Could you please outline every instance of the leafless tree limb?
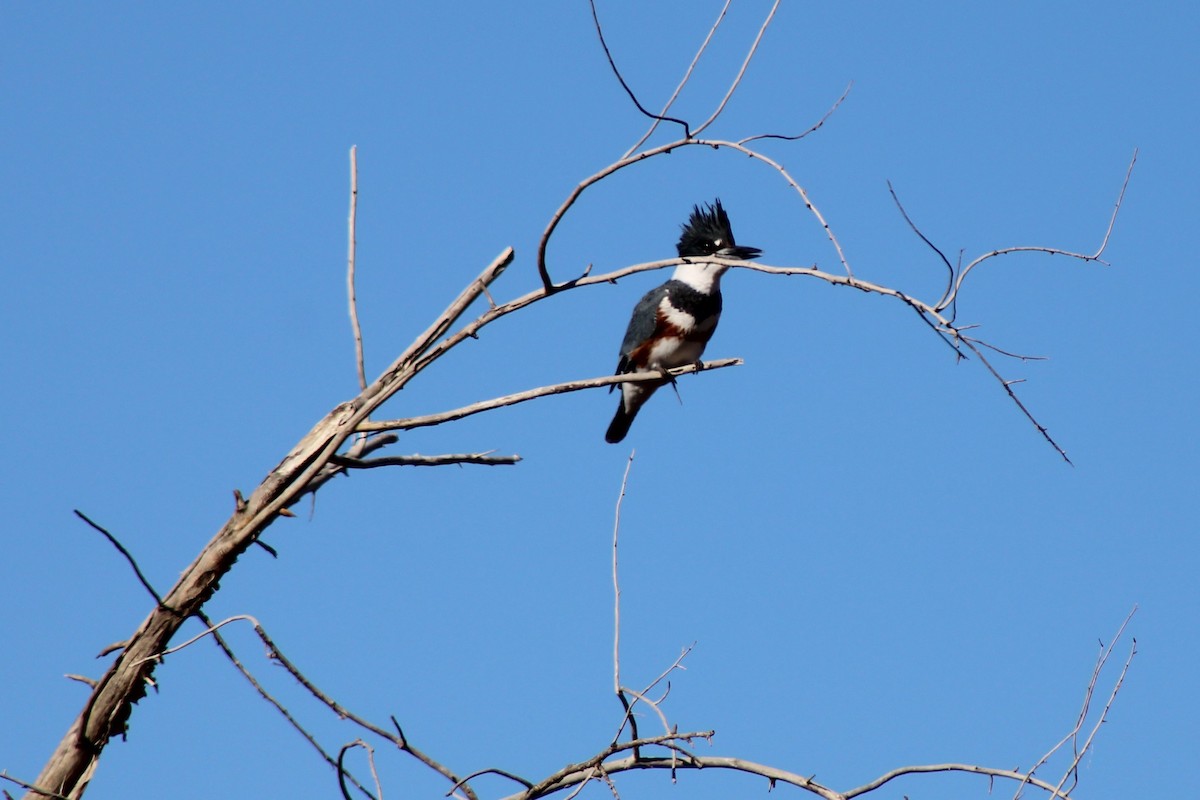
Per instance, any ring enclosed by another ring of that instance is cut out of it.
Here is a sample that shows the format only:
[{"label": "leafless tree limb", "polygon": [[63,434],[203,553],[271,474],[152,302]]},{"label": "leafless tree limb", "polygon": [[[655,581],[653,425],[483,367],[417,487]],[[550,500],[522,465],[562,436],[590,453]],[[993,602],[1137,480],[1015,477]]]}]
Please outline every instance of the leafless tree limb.
[{"label": "leafless tree limb", "polygon": [[600,43],[604,51],[607,60],[616,78],[638,110],[644,115],[656,121],[672,122],[681,125],[684,130],[685,138],[691,138],[691,133],[687,122],[681,119],[654,114],[643,106],[625,80],[615,62],[605,39],[594,0],[589,0],[594,26]]},{"label": "leafless tree limb", "polygon": [[515,465],[521,461],[520,455],[502,456],[493,456],[487,453],[474,453],[472,454],[451,454],[427,456],[416,454],[405,456],[384,457],[366,460],[337,455],[331,457],[331,463],[344,467],[358,469],[367,469],[391,466],[439,466],[455,464],[502,465]]},{"label": "leafless tree limb", "polygon": [[[733,0],[726,0],[717,18],[696,53],[675,90],[660,112],[659,116],[665,115],[670,109],[690,79],[696,66],[724,19]],[[622,158],[627,158],[645,143],[657,128],[661,119],[655,119],[645,134],[626,151]]]},{"label": "leafless tree limb", "polygon": [[756,52],[767,29],[770,25],[779,6],[780,0],[775,1],[762,24],[755,39],[748,49],[740,69],[723,97],[708,119],[704,122],[693,132],[692,136],[698,136],[707,128],[716,121],[739,86]]},{"label": "leafless tree limb", "polygon": [[[310,732],[302,726],[287,708],[264,687],[237,656],[211,620],[204,612],[200,611],[195,616],[212,631],[214,641],[229,661],[250,684],[258,694],[279,712],[291,727],[299,733],[318,753],[327,764],[335,770],[339,769],[337,760],[327,752]],[[347,778],[366,796],[374,800],[374,796],[351,773],[345,772]]]},{"label": "leafless tree limb", "polygon": [[1027,773],[1013,770],[996,769],[977,765],[958,763],[946,763],[942,764],[915,765],[898,768],[888,772],[868,783],[839,795],[843,800],[847,800],[876,790],[895,779],[906,775],[941,772],[959,772],[989,776],[993,778],[1003,778],[1030,784],[1046,791],[1051,794],[1051,800],[1069,800],[1068,795],[1060,793],[1053,785],[1040,780]]},{"label": "leafless tree limb", "polygon": [[618,568],[618,553],[621,509],[626,492],[629,476],[637,450],[631,450],[622,479],[614,516],[612,552],[612,578],[614,594],[613,678],[613,689],[624,710],[623,720],[614,740],[618,739],[627,720],[631,725],[631,739],[638,739],[636,722],[632,714],[632,709],[623,692],[620,677],[620,588]]},{"label": "leafless tree limb", "polygon": [[795,135],[769,134],[759,134],[746,137],[737,141],[741,146],[750,142],[760,140],[769,140],[798,141],[819,130],[833,115],[848,96],[855,82],[850,81],[843,92],[819,120],[804,131]]},{"label": "leafless tree limb", "polygon": [[[6,770],[0,770],[0,779],[9,781],[40,796],[50,798],[53,800],[71,800],[63,795],[33,783],[26,782],[8,774]],[[6,790],[5,795],[11,797]]]},{"label": "leafless tree limb", "polygon": [[116,537],[107,530],[93,521],[76,508],[73,513],[91,527],[100,533],[117,549],[130,565],[140,583],[154,599],[157,605],[163,607],[163,602],[161,597],[142,572],[133,556],[120,542]]},{"label": "leafless tree limb", "polygon": [[1033,246],[1005,247],[993,250],[980,256],[961,269],[958,273],[952,290],[935,306],[939,311],[943,310],[955,301],[968,274],[976,267],[994,257],[1016,253],[1038,253],[1050,255],[1060,255],[1086,262],[1097,262],[1108,265],[1101,257],[1107,247],[1119,213],[1139,152],[1135,148],[1101,243],[1095,252],[1090,254],[1049,247]]},{"label": "leafless tree limb", "polygon": [[[394,420],[366,421],[359,426],[360,431],[404,430],[440,424],[498,408],[514,405],[542,397],[629,382],[662,380],[662,373],[657,371],[644,372],[577,380],[532,389],[476,403],[453,410],[427,415]],[[674,377],[733,366],[741,366],[744,362],[739,358],[729,358],[705,362],[699,365],[689,365],[668,371]]]},{"label": "leafless tree limb", "polygon": [[452,786],[450,790],[446,792],[446,796],[450,796],[455,791],[464,786],[467,782],[483,775],[494,774],[506,778],[527,788],[532,788],[533,784],[525,778],[508,771],[497,768],[484,768],[471,773],[461,779]]},{"label": "leafless tree limb", "polygon": [[1078,782],[1078,767],[1083,757],[1091,748],[1095,736],[1107,718],[1110,709],[1124,681],[1136,652],[1136,639],[1132,640],[1129,654],[1099,716],[1081,747],[1078,738],[1088,717],[1099,678],[1117,643],[1123,638],[1125,630],[1137,610],[1136,604],[1120,626],[1109,645],[1102,645],[1085,692],[1081,709],[1074,726],[1063,739],[1046,753],[1031,770],[1030,774],[1047,762],[1052,755],[1069,741],[1072,745],[1072,759],[1055,789],[1060,791],[1070,777],[1072,782],[1068,792],[1073,791]]},{"label": "leafless tree limb", "polygon": [[350,201],[348,223],[348,253],[347,284],[349,311],[355,345],[356,363],[360,389],[365,390],[367,385],[365,371],[363,340],[358,316],[355,283],[356,261],[356,225],[358,190],[357,149],[355,145],[350,148]]}]

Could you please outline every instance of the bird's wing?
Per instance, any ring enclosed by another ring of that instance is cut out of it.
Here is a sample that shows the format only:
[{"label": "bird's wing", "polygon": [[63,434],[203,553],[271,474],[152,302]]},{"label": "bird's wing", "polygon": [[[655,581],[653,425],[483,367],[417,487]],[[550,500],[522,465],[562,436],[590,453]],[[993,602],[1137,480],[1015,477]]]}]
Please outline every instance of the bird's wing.
[{"label": "bird's wing", "polygon": [[630,361],[630,356],[635,349],[653,336],[658,325],[658,308],[662,300],[668,293],[668,284],[663,284],[645,294],[636,305],[620,348],[620,355],[616,374],[634,371],[634,366]]}]

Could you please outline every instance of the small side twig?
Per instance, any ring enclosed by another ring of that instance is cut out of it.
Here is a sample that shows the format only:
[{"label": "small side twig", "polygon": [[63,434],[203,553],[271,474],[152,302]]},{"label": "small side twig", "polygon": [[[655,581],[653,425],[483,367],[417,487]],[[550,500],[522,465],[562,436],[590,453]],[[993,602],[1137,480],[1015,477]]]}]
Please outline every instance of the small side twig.
[{"label": "small side twig", "polygon": [[[8,774],[6,770],[0,770],[0,779],[9,781],[21,787],[37,794],[53,800],[71,800],[63,795],[40,786],[22,780]],[[6,790],[5,795],[11,797]]]},{"label": "small side twig", "polygon": [[[345,800],[352,800],[346,782],[346,777],[353,778],[344,766],[344,759],[347,752],[351,749],[358,747],[365,749],[367,753],[369,766],[374,781],[377,800],[383,800],[382,788],[376,767],[373,748],[367,743],[361,739],[357,739],[342,746],[337,757],[336,766],[338,777],[339,787]],[[355,785],[369,796],[373,796],[354,781]]]},{"label": "small side twig", "polygon": [[934,251],[947,268],[948,272],[948,282],[943,297],[947,296],[952,291],[955,279],[955,268],[944,254],[917,226],[910,217],[900,200],[890,180],[887,180],[887,186],[890,194],[903,218],[910,228],[928,247]]},{"label": "small side twig", "polygon": [[116,537],[107,530],[93,521],[78,509],[74,509],[74,514],[95,530],[102,534],[122,555],[132,568],[137,578],[142,585],[155,600],[159,608],[165,608],[162,598],[150,583],[140,569],[136,561],[131,554],[120,542]]},{"label": "small side twig", "polygon": [[820,129],[827,122],[846,99],[854,85],[852,80],[846,87],[843,92],[819,120],[804,131],[797,135],[763,134],[754,135],[740,139],[737,143],[743,145],[753,141],[770,139],[788,141],[797,141],[804,138]]}]

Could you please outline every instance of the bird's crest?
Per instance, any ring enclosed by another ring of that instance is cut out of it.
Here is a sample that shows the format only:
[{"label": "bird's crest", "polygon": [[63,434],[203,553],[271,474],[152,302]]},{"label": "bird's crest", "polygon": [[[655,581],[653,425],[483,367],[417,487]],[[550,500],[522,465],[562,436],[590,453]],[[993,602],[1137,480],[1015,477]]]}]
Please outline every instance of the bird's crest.
[{"label": "bird's crest", "polygon": [[682,227],[682,232],[677,247],[680,257],[710,255],[723,248],[732,247],[735,243],[730,221],[718,197],[713,204],[697,205],[693,207],[693,211],[687,222]]}]

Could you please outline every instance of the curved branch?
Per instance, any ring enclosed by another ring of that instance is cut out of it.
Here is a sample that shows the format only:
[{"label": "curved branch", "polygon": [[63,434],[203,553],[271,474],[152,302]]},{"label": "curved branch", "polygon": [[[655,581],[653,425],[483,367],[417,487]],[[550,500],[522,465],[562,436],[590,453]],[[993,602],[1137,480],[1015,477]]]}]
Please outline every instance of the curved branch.
[{"label": "curved branch", "polygon": [[657,121],[664,121],[677,123],[683,127],[685,138],[692,138],[688,123],[684,120],[655,114],[647,110],[638,99],[621,74],[613,58],[605,39],[596,8],[595,0],[589,0],[590,6],[595,28],[606,57],[613,72],[622,87],[640,112],[644,115]]},{"label": "curved branch", "polygon": [[946,763],[944,764],[920,765],[901,767],[884,774],[868,783],[844,793],[842,797],[846,800],[874,791],[890,781],[905,775],[938,772],[962,772],[1010,779],[1035,786],[1050,793],[1052,800],[1070,800],[1069,796],[1060,792],[1056,787],[1029,774],[1011,770],[994,769],[970,764]]},{"label": "curved branch", "polygon": [[804,138],[820,129],[847,98],[855,82],[851,81],[840,96],[819,120],[802,133],[795,135],[769,134],[760,134],[746,137],[736,142],[743,145],[749,142],[768,139],[788,141],[796,141]]},{"label": "curved branch", "polygon": [[1130,162],[1101,243],[1095,252],[1090,254],[1070,251],[1057,248],[1034,246],[1024,246],[996,249],[977,258],[971,262],[959,272],[952,291],[937,304],[938,311],[946,308],[956,300],[966,276],[977,266],[994,257],[1015,253],[1040,253],[1052,255],[1061,255],[1087,262],[1097,262],[1108,265],[1101,257],[1106,249],[1117,220],[1138,154],[1136,147]]},{"label": "curved branch", "polygon": [[[535,800],[579,783],[590,778],[593,769],[602,764],[605,773],[612,774],[634,770],[653,769],[671,770],[688,769],[726,769],[763,777],[772,782],[781,782],[801,788],[827,800],[844,800],[843,795],[802,775],[751,761],[732,757],[698,756],[683,759],[667,757],[640,757],[630,756],[613,761],[595,758],[573,766],[529,790],[503,798],[502,800]],[[639,740],[637,744],[644,747],[650,739]],[[625,743],[625,749],[635,743]]]}]

